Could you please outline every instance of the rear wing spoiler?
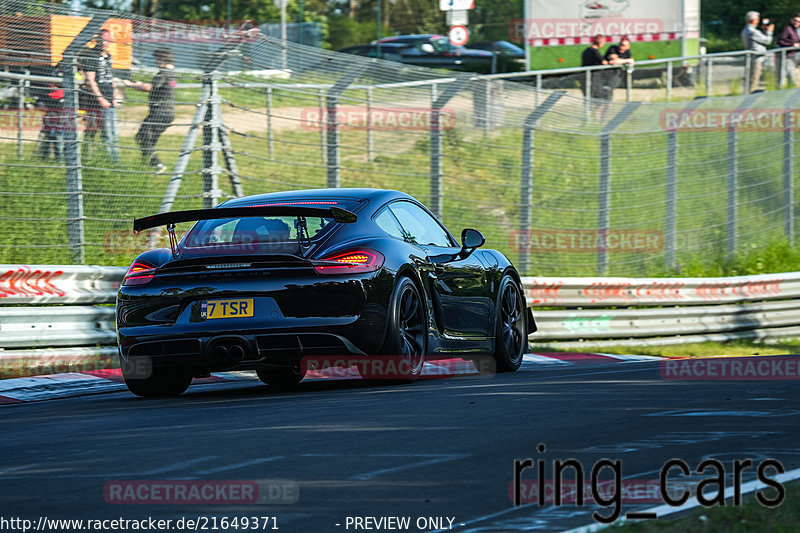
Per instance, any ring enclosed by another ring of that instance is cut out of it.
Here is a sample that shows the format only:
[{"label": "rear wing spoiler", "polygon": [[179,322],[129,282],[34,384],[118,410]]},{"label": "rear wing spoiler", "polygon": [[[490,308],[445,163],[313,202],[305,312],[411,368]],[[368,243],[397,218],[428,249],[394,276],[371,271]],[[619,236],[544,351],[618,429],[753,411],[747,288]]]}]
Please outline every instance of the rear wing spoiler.
[{"label": "rear wing spoiler", "polygon": [[263,216],[294,216],[330,218],[339,223],[353,223],[357,221],[357,214],[335,206],[322,208],[318,207],[283,205],[274,205],[270,206],[260,205],[261,206],[229,207],[166,212],[137,219],[133,221],[133,231],[136,233],[159,226],[169,226],[179,223],[206,220]]}]

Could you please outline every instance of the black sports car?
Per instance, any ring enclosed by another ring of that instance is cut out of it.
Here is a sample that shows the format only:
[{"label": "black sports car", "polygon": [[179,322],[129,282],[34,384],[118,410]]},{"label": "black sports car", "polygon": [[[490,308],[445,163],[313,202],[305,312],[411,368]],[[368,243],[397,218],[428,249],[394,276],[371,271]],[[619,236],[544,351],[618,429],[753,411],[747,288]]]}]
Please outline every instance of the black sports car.
[{"label": "black sports car", "polygon": [[[305,377],[308,357],[346,355],[367,360],[392,357],[400,360],[398,379],[418,378],[426,358],[492,358],[498,371],[516,371],[527,348],[527,335],[535,330],[532,313],[526,307],[519,275],[505,255],[493,250],[478,250],[486,240],[476,229],[463,229],[461,246],[431,212],[409,195],[391,190],[363,189],[323,189],[273,193],[229,200],[212,209],[169,212],[134,220],[134,232],[167,225],[172,247],[145,251],[129,267],[118,294],[116,313],[121,366],[128,389],[140,396],[180,395],[194,378],[216,371],[254,369],[266,384],[295,384]],[[176,223],[197,221],[179,242],[174,234]]]}]

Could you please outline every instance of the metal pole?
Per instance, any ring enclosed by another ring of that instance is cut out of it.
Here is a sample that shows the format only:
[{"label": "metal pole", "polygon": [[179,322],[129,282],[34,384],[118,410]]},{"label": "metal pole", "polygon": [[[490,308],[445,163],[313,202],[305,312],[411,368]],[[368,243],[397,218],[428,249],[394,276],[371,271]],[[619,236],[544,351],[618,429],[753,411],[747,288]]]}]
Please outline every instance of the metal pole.
[{"label": "metal pole", "polygon": [[287,67],[287,44],[286,11],[288,0],[281,0],[281,8],[280,12],[281,22],[281,60],[282,70],[286,71]]},{"label": "metal pole", "polygon": [[328,94],[326,99],[327,109],[327,146],[328,150],[327,161],[327,187],[332,188],[336,188],[340,187],[339,133],[337,121],[337,116],[338,94]]},{"label": "metal pole", "polygon": [[794,192],[793,179],[793,151],[794,137],[793,128],[790,123],[792,112],[787,111],[784,116],[783,155],[783,185],[784,207],[784,222],[786,238],[790,245],[794,245],[794,228],[793,205]]},{"label": "metal pole", "polygon": [[491,90],[490,81],[486,79],[482,85],[483,89],[481,94],[483,114],[483,134],[484,138],[488,137],[490,126],[490,117],[491,113],[490,108]]},{"label": "metal pole", "polygon": [[327,162],[327,147],[326,132],[327,128],[326,123],[327,122],[325,112],[325,98],[323,89],[318,89],[318,102],[320,122],[320,135],[321,157],[323,162]]},{"label": "metal pole", "polygon": [[[23,117],[24,103],[25,87],[26,79],[20,79],[18,86],[18,97],[17,101],[18,107],[18,127],[17,138],[18,142],[17,151],[18,157],[22,159],[23,153],[23,131],[24,127],[23,123],[24,121]],[[28,74],[27,69],[24,73]]]},{"label": "metal pole", "polygon": [[752,60],[751,55],[748,51],[745,58],[744,84],[744,94],[748,94],[751,92],[750,81],[750,74],[752,66]]},{"label": "metal pole", "polygon": [[535,105],[538,107],[540,103],[540,97],[542,89],[542,74],[537,72],[536,77],[536,84]]},{"label": "metal pole", "polygon": [[706,60],[706,81],[705,79],[706,87],[706,96],[712,96],[712,81],[713,63],[713,59],[709,57]]},{"label": "metal pole", "polygon": [[666,70],[666,99],[667,101],[671,100],[672,87],[673,83],[673,66],[672,62],[668,62]]},{"label": "metal pole", "polygon": [[373,143],[372,120],[372,111],[373,87],[366,87],[366,115],[367,113],[366,122],[367,148],[367,154],[369,163],[373,160]]},{"label": "metal pole", "polygon": [[607,123],[603,128],[600,141],[600,163],[598,209],[598,235],[603,241],[597,252],[597,276],[605,276],[608,269],[608,261],[606,245],[606,241],[610,224],[610,184],[611,136],[612,132],[631,116],[641,103],[636,101],[628,104]]},{"label": "metal pole", "polygon": [[268,152],[270,160],[274,160],[274,146],[272,122],[272,97],[273,87],[267,87],[266,92],[266,103],[267,125]]},{"label": "metal pole", "polygon": [[584,104],[585,120],[589,122],[591,115],[591,80],[592,74],[591,70],[586,70],[585,75],[585,91]]},{"label": "metal pole", "polygon": [[532,170],[534,129],[538,122],[547,112],[565,94],[562,90],[551,94],[542,105],[533,110],[526,118],[523,125],[523,131],[521,161],[520,206],[519,230],[526,248],[519,250],[518,262],[520,273],[527,274],[529,267],[529,240],[531,225],[531,210],[533,186],[533,174]]},{"label": "metal pole", "polygon": [[675,265],[676,220],[677,222],[676,209],[677,171],[677,131],[669,131],[667,141],[667,177],[665,227],[665,265],[667,269],[672,269]]},{"label": "metal pole", "polygon": [[780,51],[780,64],[778,78],[778,86],[781,90],[784,86],[785,78],[785,72],[787,65],[786,61],[787,57],[786,50]]},{"label": "metal pole", "polygon": [[430,153],[431,181],[430,187],[431,191],[430,200],[431,210],[437,217],[442,218],[442,180],[443,174],[442,151],[442,141],[440,125],[440,114],[435,104],[438,99],[437,83],[432,83],[430,87],[431,105]]},{"label": "metal pole", "polygon": [[218,179],[220,170],[218,163],[218,153],[220,148],[219,139],[219,120],[218,111],[219,97],[217,87],[217,75],[215,71],[205,77],[204,82],[210,85],[210,96],[203,129],[203,208],[211,208],[217,205],[220,194]]},{"label": "metal pole", "polygon": [[727,162],[727,255],[728,259],[732,259],[736,251],[738,215],[737,211],[738,203],[737,177],[738,173],[737,146],[737,133],[734,126],[728,127]]},{"label": "metal pole", "polygon": [[632,78],[633,76],[634,66],[630,63],[626,65],[626,102],[632,102],[632,85],[633,81]]},{"label": "metal pole", "polygon": [[84,223],[82,185],[82,169],[78,137],[78,119],[79,113],[78,104],[79,100],[78,95],[79,88],[75,81],[75,77],[77,73],[77,57],[73,56],[69,57],[64,56],[63,85],[65,97],[64,107],[69,111],[68,120],[64,133],[64,149],[66,176],[67,208],[67,228],[72,264],[85,264],[84,243]]},{"label": "metal pole", "polygon": [[377,0],[376,7],[377,5],[376,14],[376,49],[377,57],[381,59],[381,45],[380,41],[381,37],[382,21],[382,0]]}]

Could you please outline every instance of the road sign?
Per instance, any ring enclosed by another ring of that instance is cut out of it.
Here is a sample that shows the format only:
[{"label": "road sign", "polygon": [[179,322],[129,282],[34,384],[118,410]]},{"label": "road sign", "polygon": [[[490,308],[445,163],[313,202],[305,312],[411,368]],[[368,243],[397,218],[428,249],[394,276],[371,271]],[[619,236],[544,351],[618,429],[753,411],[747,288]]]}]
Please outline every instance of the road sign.
[{"label": "road sign", "polygon": [[440,10],[444,11],[461,10],[470,10],[474,9],[474,0],[439,0]]},{"label": "road sign", "polygon": [[449,33],[449,37],[450,41],[453,46],[462,46],[466,44],[469,38],[469,33],[466,27],[460,25],[451,27]]},{"label": "road sign", "polygon": [[447,25],[450,27],[455,26],[468,25],[468,10],[452,10],[447,12]]}]

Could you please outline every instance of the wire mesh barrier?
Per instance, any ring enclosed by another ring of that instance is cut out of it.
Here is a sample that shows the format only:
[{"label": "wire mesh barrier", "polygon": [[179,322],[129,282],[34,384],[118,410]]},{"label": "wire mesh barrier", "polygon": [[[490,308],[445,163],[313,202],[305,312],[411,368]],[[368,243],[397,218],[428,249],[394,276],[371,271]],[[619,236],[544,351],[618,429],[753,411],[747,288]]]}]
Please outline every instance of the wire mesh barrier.
[{"label": "wire mesh barrier", "polygon": [[[565,86],[518,82],[461,72],[433,70],[286,43],[247,28],[200,29],[188,25],[103,11],[72,12],[64,6],[7,0],[0,15],[0,97],[3,101],[0,148],[0,262],[126,264],[156,236],[131,234],[131,219],[164,210],[209,207],[236,195],[319,187],[378,187],[405,190],[429,206],[454,231],[474,226],[486,234],[487,244],[508,254],[524,274],[653,276],[672,273],[689,264],[714,262],[780,238],[794,242],[796,108],[800,92],[789,90],[677,102],[630,102],[583,98],[580,75],[573,75]],[[113,84],[113,96],[96,98]]]}]

